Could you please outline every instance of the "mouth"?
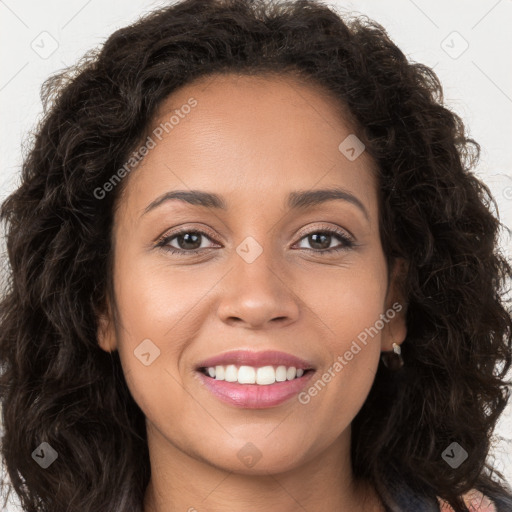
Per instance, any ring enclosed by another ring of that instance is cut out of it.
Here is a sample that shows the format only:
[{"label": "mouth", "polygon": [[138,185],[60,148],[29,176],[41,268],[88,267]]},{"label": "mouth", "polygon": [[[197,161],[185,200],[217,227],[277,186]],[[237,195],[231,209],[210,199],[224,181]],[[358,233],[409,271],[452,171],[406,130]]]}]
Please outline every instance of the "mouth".
[{"label": "mouth", "polygon": [[315,373],[315,370],[307,370],[300,376],[296,376],[290,380],[269,382],[272,379],[267,380],[267,384],[247,383],[239,383],[239,380],[231,382],[224,380],[219,380],[215,377],[212,377],[203,371],[197,371],[196,375],[202,386],[209,394],[217,400],[232,407],[247,409],[268,409],[273,407],[277,407],[296,398],[307,385],[310,380]]},{"label": "mouth", "polygon": [[293,398],[303,389],[316,371],[312,362],[300,358],[288,353],[270,350],[262,351],[254,351],[243,349],[223,353],[200,362],[195,367],[195,375],[203,387],[214,397],[224,403],[235,407],[253,409],[261,409],[275,407]]},{"label": "mouth", "polygon": [[295,398],[301,393],[316,372],[314,368],[299,368],[282,366],[272,367],[274,366],[255,367],[231,365],[218,365],[214,367],[201,367],[197,369],[196,376],[203,388],[213,397],[223,403],[236,408],[253,409],[267,409],[278,406]]}]

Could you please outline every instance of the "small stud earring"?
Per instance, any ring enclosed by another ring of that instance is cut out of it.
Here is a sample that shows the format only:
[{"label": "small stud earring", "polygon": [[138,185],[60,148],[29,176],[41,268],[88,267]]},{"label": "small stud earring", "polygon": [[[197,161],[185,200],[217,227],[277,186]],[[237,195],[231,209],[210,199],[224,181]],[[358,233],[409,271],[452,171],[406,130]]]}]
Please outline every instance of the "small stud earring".
[{"label": "small stud earring", "polygon": [[401,354],[401,347],[397,343],[393,343],[393,351],[383,351],[381,355],[381,359],[384,365],[390,370],[395,371],[399,369],[404,366],[404,362],[403,358]]}]

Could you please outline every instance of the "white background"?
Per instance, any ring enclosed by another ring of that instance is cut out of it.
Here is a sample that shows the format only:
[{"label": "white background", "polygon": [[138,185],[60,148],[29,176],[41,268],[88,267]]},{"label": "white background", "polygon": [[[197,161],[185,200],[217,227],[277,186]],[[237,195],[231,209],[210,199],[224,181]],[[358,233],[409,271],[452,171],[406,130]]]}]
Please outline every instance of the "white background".
[{"label": "white background", "polygon": [[[384,26],[392,39],[412,61],[420,62],[432,67],[440,78],[445,92],[445,105],[461,116],[471,137],[482,145],[482,153],[477,172],[490,187],[498,203],[500,218],[505,225],[512,227],[512,68],[510,64],[512,49],[512,0],[410,0],[382,1],[359,0],[350,2],[325,2],[343,12],[366,14]],[[167,3],[141,0],[61,0],[31,1],[0,0],[0,155],[0,202],[14,189],[22,156],[22,145],[42,112],[39,94],[41,84],[49,75],[77,61],[88,49],[101,45],[112,32],[134,21],[142,14]],[[499,423],[496,433],[496,466],[505,472],[508,480],[512,484],[512,403]],[[510,255],[511,240],[502,238],[502,248]],[[18,508],[11,504],[7,511],[16,512]],[[52,44],[57,49],[50,55],[43,54],[53,49]]]}]

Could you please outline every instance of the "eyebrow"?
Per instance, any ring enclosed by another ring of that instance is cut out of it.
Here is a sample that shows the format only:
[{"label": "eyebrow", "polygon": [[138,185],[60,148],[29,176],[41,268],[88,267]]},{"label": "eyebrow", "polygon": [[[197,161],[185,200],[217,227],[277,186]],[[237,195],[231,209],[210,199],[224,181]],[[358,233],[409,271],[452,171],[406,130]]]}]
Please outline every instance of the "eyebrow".
[{"label": "eyebrow", "polygon": [[[322,189],[299,191],[292,192],[288,195],[286,203],[289,210],[303,210],[334,200],[340,200],[348,202],[359,208],[368,220],[370,218],[367,210],[361,201],[355,196],[346,190],[339,188],[331,188],[327,189]],[[161,205],[165,202],[173,200],[179,200],[195,206],[200,206],[212,209],[228,210],[227,204],[223,197],[217,194],[198,190],[174,190],[166,193],[160,196],[148,205],[143,212],[142,216]]]}]

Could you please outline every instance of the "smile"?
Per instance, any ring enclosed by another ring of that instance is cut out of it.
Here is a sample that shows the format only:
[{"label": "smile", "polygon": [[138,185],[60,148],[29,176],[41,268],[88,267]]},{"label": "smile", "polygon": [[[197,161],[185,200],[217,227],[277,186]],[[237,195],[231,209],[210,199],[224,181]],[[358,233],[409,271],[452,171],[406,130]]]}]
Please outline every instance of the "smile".
[{"label": "smile", "polygon": [[301,392],[316,371],[312,369],[304,370],[291,367],[280,366],[276,368],[269,366],[257,368],[245,366],[238,368],[234,365],[222,366],[202,368],[197,371],[196,375],[202,385],[216,398],[224,403],[241,408],[259,409],[275,407],[287,401]]}]

